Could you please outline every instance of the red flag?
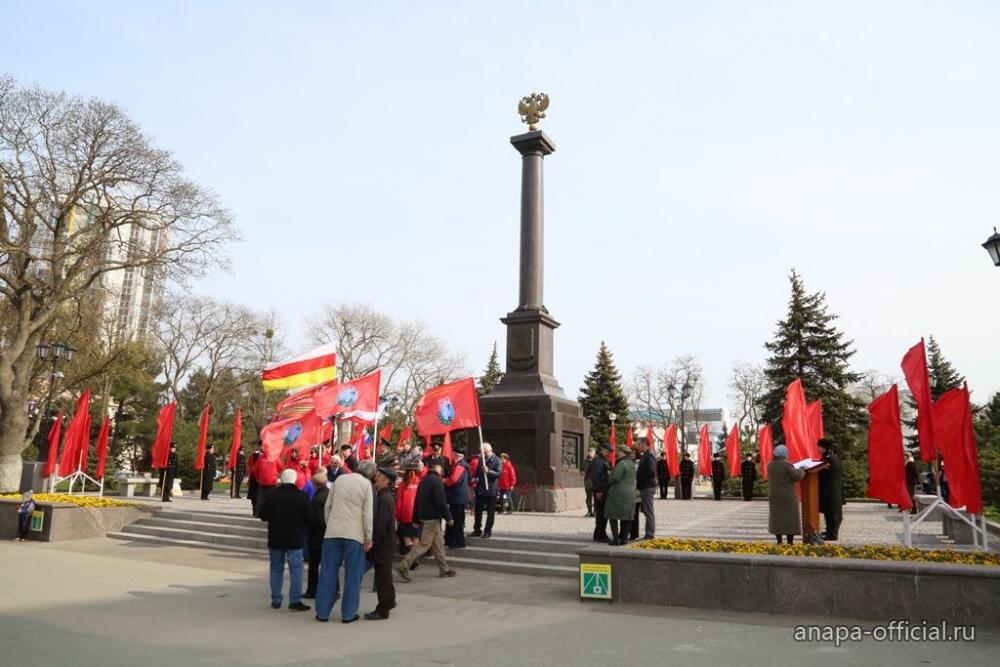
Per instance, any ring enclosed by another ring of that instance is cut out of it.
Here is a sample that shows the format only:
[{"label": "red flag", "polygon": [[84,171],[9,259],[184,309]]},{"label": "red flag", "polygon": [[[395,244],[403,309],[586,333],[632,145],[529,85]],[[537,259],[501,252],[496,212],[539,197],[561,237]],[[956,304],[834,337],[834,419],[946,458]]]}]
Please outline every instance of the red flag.
[{"label": "red flag", "polygon": [[699,433],[699,448],[698,452],[699,460],[699,474],[705,476],[711,476],[712,472],[711,461],[711,453],[709,441],[708,425],[706,424],[701,429]]},{"label": "red flag", "polygon": [[912,394],[917,406],[917,427],[921,461],[929,462],[936,460],[937,450],[934,440],[933,406],[932,401],[924,340],[922,337],[920,342],[909,349],[902,359],[901,365],[907,385]]},{"label": "red flag", "polygon": [[934,404],[934,440],[942,454],[949,491],[949,504],[955,507],[965,506],[967,511],[974,514],[982,512],[981,489],[975,441],[971,423],[971,408],[967,387],[948,390]]},{"label": "red flag", "polygon": [[763,479],[767,480],[767,468],[773,456],[773,434],[770,424],[765,424],[760,430],[758,434],[758,447]]},{"label": "red flag", "polygon": [[815,459],[819,459],[820,455],[818,451],[818,440],[824,438],[823,409],[822,400],[818,399],[807,405],[806,410],[806,415],[809,432],[809,442],[812,452],[811,457]]},{"label": "red flag", "polygon": [[653,428],[652,421],[647,422],[647,432],[646,436],[648,444],[651,450],[655,453],[656,449],[655,445],[656,441],[655,434]]},{"label": "red flag", "polygon": [[635,447],[634,446],[634,431],[632,426],[630,423],[626,436],[626,445],[631,448]]},{"label": "red flag", "polygon": [[272,461],[281,459],[284,454],[292,449],[299,449],[299,458],[308,457],[308,452],[311,447],[319,443],[322,436],[322,420],[316,412],[311,412],[304,415],[275,421],[265,426],[261,431],[262,450],[265,458]]},{"label": "red flag", "polygon": [[232,434],[232,441],[227,463],[227,469],[231,471],[235,470],[238,452],[241,445],[242,425],[242,415],[241,408],[238,408],[234,419]]},{"label": "red flag", "polygon": [[412,428],[409,426],[405,426],[402,430],[400,434],[399,440],[397,444],[397,449],[401,449],[404,445],[410,442],[412,438]]},{"label": "red flag", "polygon": [[609,459],[610,464],[612,468],[615,466],[616,458],[616,433],[614,425],[612,421],[609,439],[609,443],[611,448]]},{"label": "red flag", "polygon": [[727,462],[729,469],[729,477],[737,477],[741,476],[740,456],[740,442],[738,425],[734,424],[727,438],[726,445]]},{"label": "red flag", "polygon": [[176,407],[176,402],[171,402],[162,408],[157,419],[157,433],[153,444],[152,453],[152,467],[159,469],[166,468],[169,455],[169,444],[172,437],[172,432]]},{"label": "red flag", "polygon": [[666,430],[664,438],[663,445],[667,453],[668,466],[669,474],[673,477],[680,475],[677,447],[677,424],[670,424]]},{"label": "red flag", "polygon": [[313,399],[316,413],[323,417],[328,417],[339,414],[346,418],[355,418],[364,421],[373,421],[378,409],[381,374],[380,369],[375,372],[357,379],[339,384],[327,384],[317,390],[313,395]]},{"label": "red flag", "polygon": [[110,424],[109,416],[105,416],[99,431],[97,443],[97,465],[95,473],[95,478],[99,480],[104,477]]},{"label": "red flag", "polygon": [[414,413],[417,431],[422,435],[438,435],[457,429],[474,428],[480,426],[480,418],[477,394],[474,381],[472,377],[429,389],[416,403]]},{"label": "red flag", "polygon": [[86,473],[89,461],[89,456],[90,440],[92,421],[89,411],[85,415],[84,426],[80,434],[80,444],[77,459],[77,469]]},{"label": "red flag", "polygon": [[51,477],[55,471],[61,434],[62,430],[63,414],[60,412],[50,428],[48,436],[48,456],[44,470],[44,477]]},{"label": "red flag", "polygon": [[901,509],[910,509],[912,505],[905,483],[903,436],[900,418],[898,389],[895,383],[888,391],[871,402],[868,406],[870,417],[870,427],[868,437],[868,457],[869,477],[867,495],[891,504],[898,504]]},{"label": "red flag", "polygon": [[783,409],[782,426],[786,445],[789,451],[789,462],[796,462],[808,458],[815,458],[812,453],[815,443],[810,446],[809,441],[811,436],[806,413],[806,403],[803,387],[800,379],[797,379],[787,387],[786,398]]},{"label": "red flag", "polygon": [[391,440],[393,431],[393,426],[390,424],[388,424],[383,427],[379,433],[379,439],[387,442],[391,444]]},{"label": "red flag", "polygon": [[82,450],[85,436],[85,431],[89,412],[90,390],[88,387],[79,398],[74,416],[66,430],[66,435],[63,446],[63,451],[58,462],[58,469],[60,477],[65,477],[76,471],[79,463],[79,456]]},{"label": "red flag", "polygon": [[206,404],[203,409],[200,420],[200,429],[199,440],[193,469],[200,470],[204,469],[204,460],[207,438],[210,414],[210,405]]},{"label": "red flag", "polygon": [[454,456],[450,432],[446,432],[444,435],[444,439],[442,449],[442,455],[447,458],[449,462],[454,462]]}]

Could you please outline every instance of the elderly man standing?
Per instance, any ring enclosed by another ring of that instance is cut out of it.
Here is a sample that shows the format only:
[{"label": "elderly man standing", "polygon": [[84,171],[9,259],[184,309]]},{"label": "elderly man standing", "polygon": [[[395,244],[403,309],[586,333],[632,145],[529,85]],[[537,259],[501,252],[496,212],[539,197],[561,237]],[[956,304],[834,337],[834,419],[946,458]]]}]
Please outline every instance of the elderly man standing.
[{"label": "elderly man standing", "polygon": [[310,502],[307,494],[295,487],[296,473],[292,470],[284,470],[280,478],[281,484],[270,492],[265,503],[260,510],[260,519],[268,523],[268,545],[270,561],[271,608],[280,609],[282,602],[282,586],[285,563],[287,559],[289,572],[289,610],[304,611],[311,608],[301,602],[304,539],[310,516]]},{"label": "elderly man standing", "polygon": [[[637,439],[636,447],[639,454],[640,454],[636,470],[636,482],[640,497],[641,511],[645,519],[644,539],[655,539],[655,531],[654,500],[657,490],[657,465],[655,457],[650,448],[649,440],[645,437]],[[638,518],[636,517],[633,531],[637,536],[638,530]]]},{"label": "elderly man standing", "polygon": [[357,470],[351,474],[341,475],[330,489],[325,508],[326,531],[323,546],[316,601],[316,620],[326,623],[339,593],[339,571],[344,565],[344,588],[341,603],[341,613],[342,623],[351,623],[359,619],[360,587],[364,568],[365,554],[372,546],[374,513],[372,488],[370,480],[376,470],[373,462],[364,460],[357,465]]},{"label": "elderly man standing", "polygon": [[442,468],[440,463],[430,467],[427,474],[418,486],[414,506],[414,520],[421,524],[420,542],[412,548],[396,570],[404,582],[412,581],[409,572],[411,565],[430,549],[439,567],[441,577],[453,577],[456,573],[448,564],[445,557],[441,519],[445,520],[448,526],[453,525],[453,518],[446,500],[444,484],[441,478]]},{"label": "elderly man standing", "polygon": [[[476,537],[490,538],[494,523],[496,504],[499,496],[498,483],[502,470],[502,460],[494,454],[491,444],[483,442],[479,462],[473,474],[476,483],[474,531],[469,536]],[[485,509],[487,516],[485,527],[482,531],[482,516]]]},{"label": "elderly man standing", "polygon": [[393,557],[397,542],[395,518],[395,504],[393,493],[397,475],[393,468],[379,467],[375,476],[375,488],[378,493],[374,519],[373,547],[368,551],[367,559],[373,563],[375,586],[378,602],[375,610],[364,615],[367,620],[379,620],[389,618],[390,610],[396,606],[392,569]]}]

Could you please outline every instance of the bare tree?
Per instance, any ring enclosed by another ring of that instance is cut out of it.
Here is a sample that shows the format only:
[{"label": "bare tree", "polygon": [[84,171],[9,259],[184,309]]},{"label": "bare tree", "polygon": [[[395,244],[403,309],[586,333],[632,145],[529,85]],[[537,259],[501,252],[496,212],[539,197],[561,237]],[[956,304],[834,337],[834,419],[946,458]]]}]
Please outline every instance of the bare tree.
[{"label": "bare tree", "polygon": [[859,385],[867,401],[873,401],[887,391],[897,380],[893,376],[873,369],[869,369],[861,374]]},{"label": "bare tree", "polygon": [[5,320],[0,361],[0,488],[16,488],[20,475],[20,455],[27,446],[29,382],[36,363],[36,348],[46,329],[66,303],[126,271],[154,271],[163,276],[194,276],[225,261],[220,252],[234,234],[229,215],[214,195],[185,178],[180,164],[166,151],[155,147],[121,108],[95,99],[88,100],[34,88],[19,88],[11,78],[0,78],[0,294]]},{"label": "bare tree", "polygon": [[[700,363],[691,355],[682,355],[658,369],[647,366],[640,366],[634,373],[629,384],[631,403],[658,416],[665,428],[668,424],[679,422],[686,428],[685,411],[694,410],[695,425],[698,426],[698,411],[704,390],[704,381]],[[682,443],[688,439],[681,428],[680,438]]]},{"label": "bare tree", "polygon": [[755,363],[739,362],[734,365],[730,379],[729,386],[732,392],[730,396],[735,403],[737,422],[742,429],[744,420],[749,420],[749,424],[755,428],[760,424],[760,403],[767,386],[766,377],[762,366]]},{"label": "bare tree", "polygon": [[310,338],[317,344],[337,343],[337,360],[341,376],[346,379],[353,379],[381,369],[383,373],[383,394],[394,394],[399,400],[399,405],[409,413],[422,393],[431,387],[469,374],[462,356],[450,353],[444,341],[428,331],[422,322],[398,322],[365,304],[334,303],[326,305],[319,316],[310,321],[308,329]]}]

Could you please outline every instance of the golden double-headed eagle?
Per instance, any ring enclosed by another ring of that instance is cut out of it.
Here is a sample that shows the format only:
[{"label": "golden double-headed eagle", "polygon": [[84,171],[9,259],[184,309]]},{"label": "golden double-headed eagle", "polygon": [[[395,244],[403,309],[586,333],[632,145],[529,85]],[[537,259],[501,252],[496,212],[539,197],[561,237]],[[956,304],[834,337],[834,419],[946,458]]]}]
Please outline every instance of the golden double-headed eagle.
[{"label": "golden double-headed eagle", "polygon": [[546,117],[545,112],[549,105],[549,96],[544,93],[533,93],[528,96],[523,97],[518,104],[518,111],[521,116],[522,122],[527,123],[530,131],[536,131],[538,121]]}]

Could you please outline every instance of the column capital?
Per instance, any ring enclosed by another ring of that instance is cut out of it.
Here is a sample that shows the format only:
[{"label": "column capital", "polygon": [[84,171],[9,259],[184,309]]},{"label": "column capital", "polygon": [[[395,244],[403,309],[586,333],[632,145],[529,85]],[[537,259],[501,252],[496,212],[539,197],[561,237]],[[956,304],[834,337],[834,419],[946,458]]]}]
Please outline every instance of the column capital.
[{"label": "column capital", "polygon": [[513,136],[510,139],[511,144],[523,155],[534,154],[539,154],[545,156],[554,152],[556,148],[554,142],[543,132],[539,130]]}]

